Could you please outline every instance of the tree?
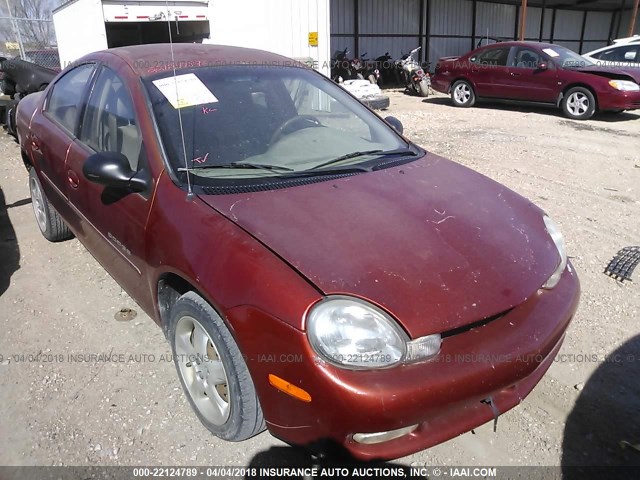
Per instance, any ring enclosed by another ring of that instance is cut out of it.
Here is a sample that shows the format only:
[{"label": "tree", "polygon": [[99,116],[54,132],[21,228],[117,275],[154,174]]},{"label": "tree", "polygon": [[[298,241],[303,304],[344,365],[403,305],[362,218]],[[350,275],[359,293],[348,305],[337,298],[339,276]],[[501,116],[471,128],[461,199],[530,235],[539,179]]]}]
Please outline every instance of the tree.
[{"label": "tree", "polygon": [[[13,17],[15,21],[5,18],[0,25],[0,38],[6,42],[18,42],[17,27],[25,50],[46,48],[55,45],[55,36],[52,19],[52,9],[61,4],[62,0],[0,0],[0,10],[3,17]],[[10,11],[6,11],[8,4]]]}]

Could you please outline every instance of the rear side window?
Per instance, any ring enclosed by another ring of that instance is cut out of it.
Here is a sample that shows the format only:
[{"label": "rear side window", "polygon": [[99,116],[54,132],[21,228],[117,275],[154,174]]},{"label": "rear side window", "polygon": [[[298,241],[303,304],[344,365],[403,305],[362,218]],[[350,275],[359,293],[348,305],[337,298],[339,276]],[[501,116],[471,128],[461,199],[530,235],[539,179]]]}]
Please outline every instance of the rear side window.
[{"label": "rear side window", "polygon": [[49,97],[46,111],[50,116],[71,133],[74,133],[79,113],[81,109],[81,104],[84,90],[88,82],[95,67],[95,64],[83,64],[68,72],[56,82]]},{"label": "rear side window", "polygon": [[485,51],[477,55],[471,59],[472,62],[483,65],[496,66],[506,66],[509,54],[510,49],[508,46],[503,48],[493,48]]},{"label": "rear side window", "polygon": [[132,99],[124,83],[118,75],[107,67],[103,67],[99,73],[88,102],[80,135],[80,140],[97,152],[117,152],[126,156],[133,170],[138,170],[142,144],[142,139],[137,126]]}]

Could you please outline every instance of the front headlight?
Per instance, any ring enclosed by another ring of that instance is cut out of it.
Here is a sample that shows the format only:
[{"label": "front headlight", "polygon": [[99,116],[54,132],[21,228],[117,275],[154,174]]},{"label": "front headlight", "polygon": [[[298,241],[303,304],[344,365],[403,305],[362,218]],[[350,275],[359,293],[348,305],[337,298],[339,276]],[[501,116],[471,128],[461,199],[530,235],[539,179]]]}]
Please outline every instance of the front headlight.
[{"label": "front headlight", "polygon": [[634,82],[625,80],[609,80],[609,85],[618,90],[623,91],[640,91],[640,85]]},{"label": "front headlight", "polygon": [[331,363],[352,368],[379,368],[388,367],[398,363],[404,358],[407,350],[406,335],[389,315],[376,307],[356,298],[336,296],[327,298],[314,306],[307,317],[307,329],[310,342],[315,351]]},{"label": "front headlight", "polygon": [[331,296],[314,305],[307,316],[307,334],[313,349],[328,362],[343,368],[358,369],[374,369],[385,368],[401,363],[421,361],[432,357],[439,352],[442,340],[440,334],[435,334],[413,340],[409,338],[392,317],[377,307],[357,298],[342,296]]},{"label": "front headlight", "polygon": [[554,272],[543,286],[546,289],[551,289],[555,287],[559,281],[567,265],[567,256],[564,238],[558,227],[552,219],[545,215],[544,218],[546,229],[554,243],[560,257],[560,263]]}]

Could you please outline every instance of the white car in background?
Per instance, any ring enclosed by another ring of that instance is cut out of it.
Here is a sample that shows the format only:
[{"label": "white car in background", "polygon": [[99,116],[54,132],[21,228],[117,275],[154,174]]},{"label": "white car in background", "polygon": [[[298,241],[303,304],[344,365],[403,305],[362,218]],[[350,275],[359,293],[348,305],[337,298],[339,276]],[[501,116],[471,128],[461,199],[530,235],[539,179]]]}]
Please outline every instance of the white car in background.
[{"label": "white car in background", "polygon": [[590,52],[582,55],[597,65],[603,67],[631,67],[640,68],[640,35],[614,40],[613,44]]}]

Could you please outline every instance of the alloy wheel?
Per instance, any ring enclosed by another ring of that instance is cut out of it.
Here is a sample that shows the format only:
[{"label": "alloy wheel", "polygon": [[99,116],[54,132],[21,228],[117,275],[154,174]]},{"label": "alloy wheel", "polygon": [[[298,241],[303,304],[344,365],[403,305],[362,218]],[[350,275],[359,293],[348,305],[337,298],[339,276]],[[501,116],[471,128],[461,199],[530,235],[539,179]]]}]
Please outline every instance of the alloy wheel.
[{"label": "alloy wheel", "polygon": [[30,180],[30,188],[32,201],[32,205],[35,217],[39,227],[42,232],[45,232],[47,227],[47,223],[44,199],[37,180],[34,175]]},{"label": "alloy wheel", "polygon": [[590,104],[589,98],[585,94],[581,92],[573,92],[567,100],[567,109],[572,115],[577,116],[582,116],[589,110]]},{"label": "alloy wheel", "polygon": [[457,102],[461,104],[467,103],[471,97],[471,89],[466,83],[462,83],[455,87],[454,93],[454,97]]},{"label": "alloy wheel", "polygon": [[205,419],[215,425],[222,425],[228,420],[230,413],[230,401],[227,375],[219,353],[210,336],[199,322],[191,316],[184,316],[178,320],[175,332],[175,350],[180,373],[188,392],[196,407]]}]

